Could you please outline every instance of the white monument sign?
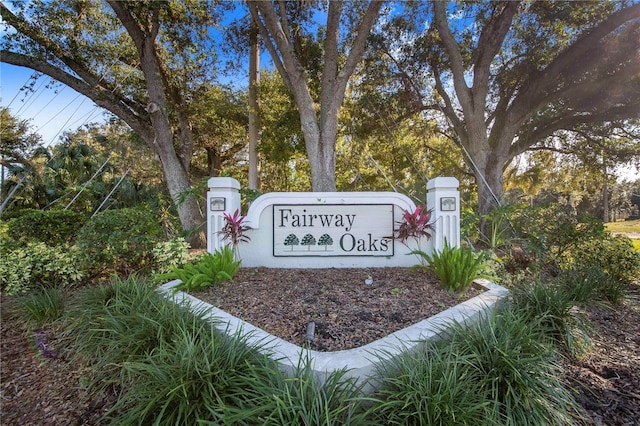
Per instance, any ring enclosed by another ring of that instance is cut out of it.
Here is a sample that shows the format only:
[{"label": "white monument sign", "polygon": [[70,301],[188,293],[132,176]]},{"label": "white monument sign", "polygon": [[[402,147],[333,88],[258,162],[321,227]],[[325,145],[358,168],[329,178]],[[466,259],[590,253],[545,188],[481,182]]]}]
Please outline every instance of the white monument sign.
[{"label": "white monument sign", "polygon": [[[237,252],[243,267],[312,268],[359,268],[408,267],[416,265],[419,261],[411,251],[418,249],[428,253],[441,249],[446,241],[455,246],[459,244],[459,203],[458,182],[455,178],[439,177],[428,181],[426,207],[433,212],[431,219],[436,229],[431,238],[411,238],[400,240],[392,238],[394,231],[402,224],[404,212],[415,212],[416,204],[405,195],[393,192],[278,192],[263,194],[252,202],[242,223],[250,227],[245,233],[245,240],[237,245]],[[239,181],[226,177],[209,178],[208,207],[208,249],[211,253],[228,243],[223,240],[221,231],[225,223],[225,214],[232,215],[240,208]]]}]

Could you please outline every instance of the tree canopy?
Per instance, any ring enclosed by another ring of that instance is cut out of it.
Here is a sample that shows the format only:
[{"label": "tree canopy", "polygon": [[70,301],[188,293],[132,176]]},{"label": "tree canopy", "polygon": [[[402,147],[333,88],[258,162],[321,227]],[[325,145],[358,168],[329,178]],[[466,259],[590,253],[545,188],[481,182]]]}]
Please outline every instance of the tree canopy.
[{"label": "tree canopy", "polygon": [[32,130],[29,120],[23,120],[13,115],[9,109],[5,107],[0,107],[0,142],[0,165],[4,167],[10,168],[14,166],[23,166],[28,163],[33,151],[41,145],[41,137]]},{"label": "tree canopy", "polygon": [[[12,8],[0,3],[0,15],[9,31],[3,40],[0,53],[3,62],[30,68],[47,75],[83,94],[127,123],[152,149],[161,161],[168,190],[175,202],[192,187],[188,173],[194,147],[192,128],[192,95],[213,80],[215,57],[208,31],[217,17],[215,3],[194,1],[178,2],[137,1],[131,2],[109,0],[105,2],[56,1],[14,2]],[[194,232],[201,226],[203,220],[195,197],[188,197],[177,205],[183,229]],[[202,230],[192,235],[193,246],[202,246],[206,241]]]},{"label": "tree canopy", "polygon": [[[0,12],[6,31],[1,42],[0,61],[37,70],[85,95],[126,123],[149,148],[141,153],[147,165],[159,160],[165,183],[185,230],[196,230],[203,220],[193,183],[207,176],[232,173],[246,182],[249,108],[245,88],[229,88],[217,81],[218,51],[247,51],[249,38],[237,31],[239,46],[221,45],[228,39],[212,40],[213,28],[223,21],[253,19],[271,60],[260,80],[260,147],[264,190],[374,190],[390,188],[421,197],[426,179],[439,174],[455,175],[466,183],[476,181],[481,214],[505,200],[505,190],[517,184],[536,193],[549,190],[539,185],[552,169],[567,177],[572,172],[556,164],[560,159],[581,165],[590,177],[574,184],[594,192],[614,165],[639,161],[640,126],[640,4],[633,1],[605,2],[544,2],[342,1],[320,2],[250,1],[233,4],[195,1],[125,1],[83,2],[63,0],[1,3]],[[19,143],[3,154],[3,161],[23,162],[29,149]],[[204,242],[202,232],[193,239],[195,245]],[[118,139],[121,147],[134,140]]]},{"label": "tree canopy", "polygon": [[591,131],[604,123],[625,128],[627,132],[637,132],[640,113],[640,4],[624,2],[508,2],[454,3],[434,1],[402,5],[401,11],[391,15],[376,34],[377,47],[385,54],[377,56],[378,64],[382,64],[396,76],[393,88],[386,90],[400,92],[413,100],[405,105],[436,119],[444,133],[460,147],[478,185],[480,210],[485,212],[503,198],[503,172],[515,157],[534,147],[540,147],[562,132]]}]

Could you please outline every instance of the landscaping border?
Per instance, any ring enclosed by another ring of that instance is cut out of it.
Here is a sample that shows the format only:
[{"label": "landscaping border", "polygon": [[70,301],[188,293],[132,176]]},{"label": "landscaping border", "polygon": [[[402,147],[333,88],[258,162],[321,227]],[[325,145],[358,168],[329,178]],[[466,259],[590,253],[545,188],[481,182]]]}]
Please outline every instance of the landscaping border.
[{"label": "landscaping border", "polygon": [[260,347],[260,351],[278,362],[284,373],[293,376],[302,358],[309,358],[315,376],[319,383],[324,383],[330,374],[338,370],[346,370],[345,378],[353,378],[364,386],[363,391],[367,393],[374,391],[369,381],[365,380],[375,376],[377,364],[382,360],[393,358],[406,351],[413,352],[422,348],[425,341],[436,341],[447,331],[447,325],[456,322],[477,321],[482,314],[494,310],[509,292],[506,288],[484,279],[478,279],[474,282],[488,290],[479,295],[444,311],[368,344],[354,349],[331,352],[321,352],[303,348],[275,336],[212,305],[184,292],[171,290],[181,281],[175,280],[160,286],[159,290],[173,302],[188,306],[192,311],[205,312],[204,316],[215,321],[215,326],[218,331],[230,336],[239,335],[246,336],[247,343]]}]

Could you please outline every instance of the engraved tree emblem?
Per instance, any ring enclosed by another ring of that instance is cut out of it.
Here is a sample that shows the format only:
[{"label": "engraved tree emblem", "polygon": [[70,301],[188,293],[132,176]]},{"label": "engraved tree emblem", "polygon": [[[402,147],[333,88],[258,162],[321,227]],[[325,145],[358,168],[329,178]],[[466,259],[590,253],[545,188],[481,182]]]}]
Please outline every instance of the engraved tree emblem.
[{"label": "engraved tree emblem", "polygon": [[304,245],[308,246],[308,250],[310,250],[311,246],[316,244],[316,240],[314,236],[310,234],[306,234],[303,238],[300,244],[304,246]]},{"label": "engraved tree emblem", "polygon": [[291,246],[291,251],[293,251],[294,246],[300,244],[300,242],[298,238],[295,234],[289,234],[284,241],[284,245],[287,246]]},{"label": "engraved tree emblem", "polygon": [[330,235],[325,233],[319,239],[317,245],[326,247],[325,248],[325,251],[327,251],[328,246],[333,245],[333,241]]}]

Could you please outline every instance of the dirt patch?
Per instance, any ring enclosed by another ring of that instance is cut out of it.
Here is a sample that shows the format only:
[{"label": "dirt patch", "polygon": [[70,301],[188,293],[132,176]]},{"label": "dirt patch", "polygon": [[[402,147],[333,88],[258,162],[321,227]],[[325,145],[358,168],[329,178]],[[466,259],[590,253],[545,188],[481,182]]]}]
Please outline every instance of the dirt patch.
[{"label": "dirt patch", "polygon": [[485,291],[481,286],[475,286],[460,295],[443,290],[437,277],[429,271],[393,267],[364,269],[351,268],[307,269],[242,268],[232,281],[191,294],[280,338],[300,346],[304,345],[309,321],[315,324],[315,332],[310,347],[319,351],[336,351],[360,347],[443,311]]}]

